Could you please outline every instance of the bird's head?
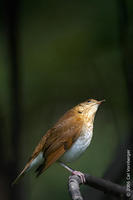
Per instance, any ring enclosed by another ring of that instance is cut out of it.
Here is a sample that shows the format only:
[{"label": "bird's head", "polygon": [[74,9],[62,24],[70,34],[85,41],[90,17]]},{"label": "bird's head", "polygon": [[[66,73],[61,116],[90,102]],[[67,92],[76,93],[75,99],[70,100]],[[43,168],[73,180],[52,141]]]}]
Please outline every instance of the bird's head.
[{"label": "bird's head", "polygon": [[97,110],[100,104],[106,100],[97,101],[99,100],[91,99],[89,99],[87,100],[86,101],[79,104],[75,107],[78,112],[79,113],[85,115],[89,117],[94,117]]}]

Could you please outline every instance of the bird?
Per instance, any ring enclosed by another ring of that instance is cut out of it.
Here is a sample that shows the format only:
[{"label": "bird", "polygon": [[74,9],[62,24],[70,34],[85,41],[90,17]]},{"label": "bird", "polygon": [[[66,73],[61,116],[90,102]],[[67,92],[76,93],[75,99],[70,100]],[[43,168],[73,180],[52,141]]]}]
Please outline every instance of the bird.
[{"label": "bird", "polygon": [[83,173],[79,171],[74,170],[66,165],[69,163],[79,158],[81,155],[87,148],[90,144],[93,134],[93,127],[95,115],[99,106],[104,100],[99,101],[94,99],[87,99],[87,100],[75,106],[69,110],[57,121],[53,127],[46,132],[34,150],[23,170],[21,172],[12,183],[12,186],[17,183],[19,179],[29,172],[33,167],[37,177],[47,170],[53,163],[57,162],[73,174],[78,175],[81,179],[82,182],[85,182],[85,178]]}]

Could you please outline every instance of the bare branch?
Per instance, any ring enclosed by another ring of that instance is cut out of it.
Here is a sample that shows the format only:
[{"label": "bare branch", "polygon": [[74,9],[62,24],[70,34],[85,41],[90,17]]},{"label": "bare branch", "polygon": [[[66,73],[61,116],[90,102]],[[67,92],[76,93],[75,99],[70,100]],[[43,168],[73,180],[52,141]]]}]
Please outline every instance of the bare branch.
[{"label": "bare branch", "polygon": [[79,184],[80,185],[81,184],[81,180],[79,176],[75,175],[73,175],[69,177],[69,183],[68,184],[69,188],[69,192],[71,196],[72,200],[83,200],[83,198],[80,192]]},{"label": "bare branch", "polygon": [[[128,194],[125,186],[121,186],[110,181],[101,178],[95,177],[84,173],[86,181],[85,185],[91,186],[92,187],[98,190],[102,191],[111,195],[114,196],[118,197],[122,199],[128,199],[133,200],[133,191],[129,191],[131,192],[129,193]],[[71,196],[72,200],[83,200],[83,198],[80,192],[80,190],[79,185],[82,184],[80,177],[77,176],[77,175],[73,175],[69,177],[69,192]]]}]

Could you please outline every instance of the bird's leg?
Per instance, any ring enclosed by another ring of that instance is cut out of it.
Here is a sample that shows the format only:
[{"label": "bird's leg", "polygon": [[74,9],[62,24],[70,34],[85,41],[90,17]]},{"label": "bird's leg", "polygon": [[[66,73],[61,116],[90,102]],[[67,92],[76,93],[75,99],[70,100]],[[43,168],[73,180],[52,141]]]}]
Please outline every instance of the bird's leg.
[{"label": "bird's leg", "polygon": [[66,165],[62,162],[59,161],[59,164],[65,168],[70,172],[73,173],[74,170]]},{"label": "bird's leg", "polygon": [[65,168],[70,172],[73,174],[71,175],[76,175],[80,177],[81,178],[81,182],[84,183],[86,182],[85,177],[85,176],[82,172],[74,170],[73,169],[69,167],[65,164],[64,163],[59,161],[59,164]]}]

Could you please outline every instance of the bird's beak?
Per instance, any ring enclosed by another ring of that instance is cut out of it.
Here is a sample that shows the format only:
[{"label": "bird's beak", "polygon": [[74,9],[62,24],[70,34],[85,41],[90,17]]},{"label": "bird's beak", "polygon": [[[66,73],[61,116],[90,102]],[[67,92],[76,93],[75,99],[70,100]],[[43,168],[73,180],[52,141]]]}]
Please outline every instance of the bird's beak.
[{"label": "bird's beak", "polygon": [[96,103],[100,105],[102,102],[105,102],[105,98],[104,100],[99,101]]}]

